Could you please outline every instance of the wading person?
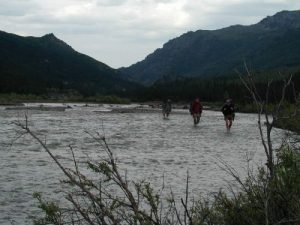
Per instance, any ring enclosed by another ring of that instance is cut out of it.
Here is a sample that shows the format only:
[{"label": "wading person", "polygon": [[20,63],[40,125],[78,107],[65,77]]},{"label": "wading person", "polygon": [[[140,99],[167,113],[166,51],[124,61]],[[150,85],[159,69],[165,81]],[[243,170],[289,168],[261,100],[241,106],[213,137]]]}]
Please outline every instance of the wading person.
[{"label": "wading person", "polygon": [[169,115],[172,109],[171,100],[169,99],[165,101],[164,101],[162,105],[162,110],[163,116],[164,118],[168,118]]},{"label": "wading person", "polygon": [[190,112],[193,117],[194,123],[196,125],[200,122],[200,118],[202,113],[202,105],[199,98],[197,98],[191,103],[190,108]]},{"label": "wading person", "polygon": [[227,131],[230,131],[231,125],[232,127],[232,123],[234,120],[235,115],[234,112],[234,105],[232,99],[227,99],[226,102],[222,108],[223,109],[221,109],[224,116],[225,124],[226,122],[226,127]]}]

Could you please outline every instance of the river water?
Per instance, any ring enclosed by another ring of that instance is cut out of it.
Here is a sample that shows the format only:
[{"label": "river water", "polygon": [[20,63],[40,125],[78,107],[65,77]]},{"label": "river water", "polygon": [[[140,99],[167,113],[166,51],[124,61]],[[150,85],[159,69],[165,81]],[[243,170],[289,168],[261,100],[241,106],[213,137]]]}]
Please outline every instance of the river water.
[{"label": "river water", "polygon": [[[39,212],[36,200],[31,196],[35,192],[40,192],[46,196],[55,198],[59,188],[59,179],[62,178],[62,173],[39,144],[27,135],[19,137],[20,128],[16,127],[12,122],[23,121],[26,113],[32,131],[39,135],[42,140],[46,142],[50,150],[67,166],[72,165],[70,152],[68,146],[72,145],[77,158],[82,161],[88,157],[95,159],[99,156],[99,146],[90,135],[105,134],[111,149],[117,157],[121,167],[126,173],[129,179],[136,180],[148,179],[156,186],[161,186],[163,181],[177,195],[184,195],[186,174],[188,170],[190,177],[190,192],[196,196],[217,191],[221,188],[225,188],[227,183],[233,179],[220,168],[221,160],[236,169],[241,176],[245,176],[248,159],[254,168],[265,163],[265,158],[258,131],[256,114],[237,114],[231,132],[226,131],[222,114],[214,111],[204,111],[199,125],[194,127],[192,119],[188,112],[183,110],[174,110],[169,119],[163,120],[161,113],[109,113],[105,111],[112,106],[106,105],[87,107],[78,104],[65,111],[9,110],[0,106],[0,224],[32,224],[32,218]],[[283,130],[275,129],[273,133],[274,140],[279,144],[283,134]]]}]

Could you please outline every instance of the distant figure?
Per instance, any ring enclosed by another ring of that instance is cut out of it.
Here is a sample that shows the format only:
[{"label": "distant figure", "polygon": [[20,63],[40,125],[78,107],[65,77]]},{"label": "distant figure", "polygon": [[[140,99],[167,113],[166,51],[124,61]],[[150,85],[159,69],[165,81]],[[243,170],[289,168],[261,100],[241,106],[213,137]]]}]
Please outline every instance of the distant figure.
[{"label": "distant figure", "polygon": [[164,101],[162,105],[162,110],[163,116],[164,118],[168,118],[169,115],[172,109],[172,106],[171,101],[169,98],[168,100]]},{"label": "distant figure", "polygon": [[190,108],[190,112],[193,117],[194,121],[194,124],[197,125],[199,123],[202,112],[202,105],[199,98],[197,98],[191,103]]},{"label": "distant figure", "polygon": [[232,125],[233,120],[234,122],[235,112],[234,114],[235,109],[234,108],[234,104],[232,100],[233,99],[227,99],[225,104],[223,105],[222,109],[221,109],[224,116],[224,119],[226,124],[227,132],[228,130],[229,132]]}]

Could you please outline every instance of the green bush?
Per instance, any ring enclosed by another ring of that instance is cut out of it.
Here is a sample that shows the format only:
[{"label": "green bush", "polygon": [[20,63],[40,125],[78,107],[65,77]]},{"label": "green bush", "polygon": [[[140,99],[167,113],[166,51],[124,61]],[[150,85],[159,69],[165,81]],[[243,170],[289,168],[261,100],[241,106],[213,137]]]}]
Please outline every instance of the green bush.
[{"label": "green bush", "polygon": [[195,215],[194,218],[194,224],[203,225],[249,225],[272,224],[300,224],[300,155],[293,149],[286,147],[278,151],[278,161],[275,165],[275,175],[273,179],[269,179],[268,174],[265,168],[260,168],[258,174],[253,177],[249,177],[243,183],[239,192],[230,196],[221,190],[208,204],[203,200],[199,201],[193,210]]}]

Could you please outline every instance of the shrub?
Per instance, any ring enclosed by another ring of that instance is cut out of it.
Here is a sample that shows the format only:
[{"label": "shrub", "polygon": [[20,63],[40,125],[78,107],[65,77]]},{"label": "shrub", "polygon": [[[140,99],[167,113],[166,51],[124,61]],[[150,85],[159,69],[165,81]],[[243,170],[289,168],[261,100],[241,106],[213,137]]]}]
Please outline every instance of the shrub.
[{"label": "shrub", "polygon": [[265,168],[261,167],[257,175],[253,177],[251,176],[247,177],[245,182],[241,183],[241,189],[236,193],[231,193],[231,197],[222,190],[208,203],[204,200],[199,201],[193,210],[195,215],[194,218],[194,224],[203,225],[248,225],[271,224],[300,224],[300,156],[295,149],[288,147],[283,147],[278,152],[278,161],[275,165],[274,170],[275,174],[274,179],[269,179],[268,174]]}]

